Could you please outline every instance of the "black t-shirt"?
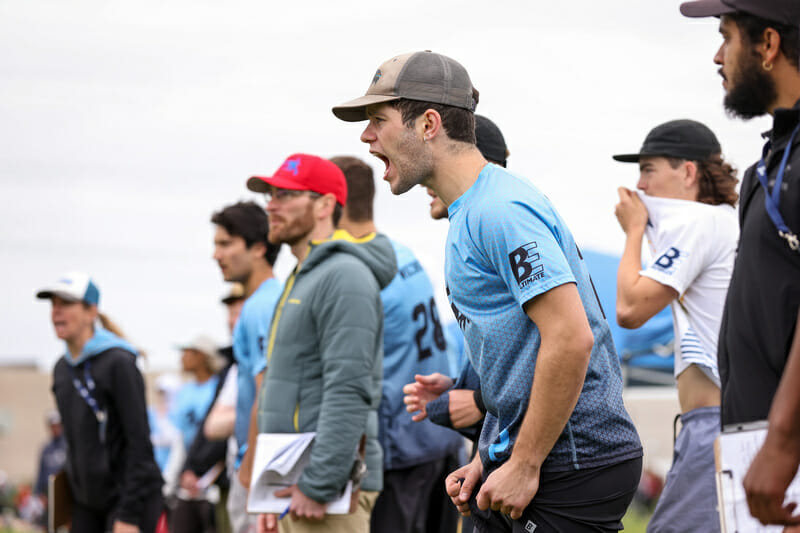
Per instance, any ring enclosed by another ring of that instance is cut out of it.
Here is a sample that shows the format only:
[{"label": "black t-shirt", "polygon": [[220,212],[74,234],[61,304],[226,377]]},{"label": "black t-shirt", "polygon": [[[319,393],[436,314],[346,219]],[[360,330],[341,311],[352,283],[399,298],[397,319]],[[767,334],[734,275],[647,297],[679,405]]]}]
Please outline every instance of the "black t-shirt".
[{"label": "black t-shirt", "polygon": [[[780,237],[765,207],[765,193],[756,176],[754,164],[746,173],[742,183],[740,202],[740,238],[738,251],[721,325],[719,345],[719,366],[722,385],[722,425],[766,419],[787,360],[800,305],[800,253],[790,249],[786,241]],[[779,209],[786,224],[794,233],[800,233],[800,132],[794,139],[784,176]],[[773,185],[788,140],[800,120],[800,100],[793,109],[776,110],[772,133],[772,150],[766,161],[769,185]]]}]

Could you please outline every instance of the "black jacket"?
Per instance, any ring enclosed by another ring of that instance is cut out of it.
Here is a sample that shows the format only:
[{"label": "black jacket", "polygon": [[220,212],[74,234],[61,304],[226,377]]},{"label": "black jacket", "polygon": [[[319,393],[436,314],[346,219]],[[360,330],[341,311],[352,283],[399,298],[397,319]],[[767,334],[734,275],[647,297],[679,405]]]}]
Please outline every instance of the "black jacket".
[{"label": "black jacket", "polygon": [[[134,524],[139,524],[145,502],[160,493],[163,480],[154,458],[147,417],[143,379],[136,365],[135,356],[125,349],[113,347],[90,357],[74,367],[62,357],[55,366],[53,376],[53,391],[62,420],[67,446],[67,458],[66,469],[74,501],[100,512],[114,512],[117,519]],[[101,442],[100,426],[94,412],[80,394],[73,382],[75,377],[86,387],[85,373],[87,365],[96,389],[91,393],[100,408],[107,412],[105,442]]]}]

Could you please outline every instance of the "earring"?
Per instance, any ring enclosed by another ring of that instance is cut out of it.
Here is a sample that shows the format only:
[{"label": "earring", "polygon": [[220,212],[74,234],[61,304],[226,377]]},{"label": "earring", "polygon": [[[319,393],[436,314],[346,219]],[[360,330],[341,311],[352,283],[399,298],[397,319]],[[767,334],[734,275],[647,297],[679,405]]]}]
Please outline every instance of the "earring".
[{"label": "earring", "polygon": [[762,68],[766,71],[771,71],[773,67],[773,64],[771,63],[767,63],[767,61],[765,59],[762,63]]}]

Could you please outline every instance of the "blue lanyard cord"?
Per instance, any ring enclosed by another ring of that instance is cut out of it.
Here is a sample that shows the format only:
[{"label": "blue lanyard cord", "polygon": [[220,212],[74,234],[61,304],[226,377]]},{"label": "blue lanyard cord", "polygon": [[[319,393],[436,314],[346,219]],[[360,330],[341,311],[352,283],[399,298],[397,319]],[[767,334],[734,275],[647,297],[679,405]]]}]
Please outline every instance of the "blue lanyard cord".
[{"label": "blue lanyard cord", "polygon": [[106,421],[107,419],[106,412],[100,408],[92,393],[96,388],[95,383],[90,373],[90,362],[87,361],[84,367],[84,374],[85,386],[76,375],[73,367],[69,366],[72,377],[73,384],[75,388],[87,404],[92,410],[97,420],[100,442],[105,444],[106,430]]},{"label": "blue lanyard cord", "polygon": [[771,141],[767,141],[763,149],[762,157],[757,166],[756,171],[757,177],[765,192],[765,205],[767,212],[777,229],[780,237],[786,240],[791,249],[800,253],[800,239],[785,223],[779,211],[781,188],[786,167],[794,139],[800,129],[800,123],[792,133],[786,146],[778,169],[776,179],[771,192],[768,185],[766,165],[765,160],[771,148]]}]

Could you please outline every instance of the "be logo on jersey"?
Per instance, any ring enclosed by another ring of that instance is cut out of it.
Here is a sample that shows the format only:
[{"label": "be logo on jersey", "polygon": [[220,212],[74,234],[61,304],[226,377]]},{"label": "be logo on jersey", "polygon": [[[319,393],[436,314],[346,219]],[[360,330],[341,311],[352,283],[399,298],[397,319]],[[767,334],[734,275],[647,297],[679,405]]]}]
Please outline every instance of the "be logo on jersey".
[{"label": "be logo on jersey", "polygon": [[509,256],[510,265],[521,290],[535,281],[544,278],[544,267],[541,261],[540,254],[535,251],[539,247],[534,240],[514,250]]},{"label": "be logo on jersey", "polygon": [[671,247],[655,260],[652,266],[657,269],[669,274],[673,274],[677,268],[689,254],[674,247]]}]

